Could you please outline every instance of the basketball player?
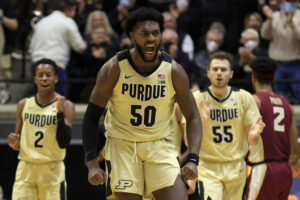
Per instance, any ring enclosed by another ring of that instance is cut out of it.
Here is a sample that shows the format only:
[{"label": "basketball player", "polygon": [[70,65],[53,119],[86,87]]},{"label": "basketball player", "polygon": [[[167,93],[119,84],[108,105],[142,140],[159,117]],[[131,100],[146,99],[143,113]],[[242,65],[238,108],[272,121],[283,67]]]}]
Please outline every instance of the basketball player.
[{"label": "basketball player", "polygon": [[[230,87],[228,84],[233,75],[231,68],[232,59],[231,55],[225,52],[216,52],[210,59],[210,65],[207,74],[211,84],[206,90],[194,92],[194,96],[201,116],[203,129],[203,137],[201,146],[201,150],[199,154],[200,160],[198,167],[198,179],[200,199],[211,200],[242,200],[243,192],[246,180],[246,164],[244,159],[248,150],[248,144],[252,145],[256,144],[264,127],[264,123],[262,121],[258,110],[254,100],[250,93],[244,90]],[[196,182],[188,182],[192,186]]]},{"label": "basketball player", "polygon": [[27,199],[34,200],[51,200],[66,199],[65,174],[65,167],[63,161],[66,154],[66,148],[69,144],[71,137],[71,128],[74,115],[74,105],[69,101],[55,92],[54,87],[58,80],[57,73],[57,67],[54,61],[47,59],[42,59],[33,64],[34,82],[37,88],[37,93],[30,97],[20,100],[17,107],[17,119],[15,132],[8,135],[8,145],[15,150],[19,150],[19,164],[18,164],[12,197],[13,200]]},{"label": "basketball player", "polygon": [[261,200],[266,199],[279,200],[288,199],[289,192],[292,184],[292,172],[289,163],[289,158],[292,165],[297,166],[297,162],[300,157],[300,151],[298,143],[298,136],[295,119],[295,115],[293,109],[286,100],[273,92],[272,85],[274,81],[274,74],[277,68],[277,66],[275,62],[269,58],[265,58],[261,57],[254,60],[250,65],[252,69],[252,83],[255,91],[254,98],[256,103],[259,108],[263,121],[267,124],[261,135],[262,140],[257,145],[250,148],[250,153],[248,157],[249,165],[253,166],[252,171],[248,179],[247,190],[247,199],[255,200],[256,199]]},{"label": "basketball player", "polygon": [[[134,44],[134,48],[122,51],[112,58],[103,66],[98,74],[96,84],[92,92],[83,123],[83,144],[87,159],[87,165],[89,170],[88,179],[91,184],[96,185],[103,184],[107,179],[107,195],[113,194],[117,200],[141,200],[143,195],[148,198],[153,194],[156,200],[187,200],[187,193],[183,178],[190,179],[197,177],[197,165],[199,161],[198,155],[201,141],[201,120],[194,100],[189,88],[189,81],[183,68],[178,64],[167,54],[159,50],[163,25],[163,16],[156,10],[145,8],[140,8],[130,14],[125,22],[125,31]],[[180,173],[180,169],[175,148],[172,142],[172,132],[173,128],[172,117],[174,113],[174,106],[175,98],[178,103],[184,115],[187,119],[188,135],[190,144],[188,158]],[[106,162],[107,175],[97,164],[97,134],[98,121],[107,105],[108,109],[105,119],[106,135],[107,139],[104,149],[104,155]]]}]

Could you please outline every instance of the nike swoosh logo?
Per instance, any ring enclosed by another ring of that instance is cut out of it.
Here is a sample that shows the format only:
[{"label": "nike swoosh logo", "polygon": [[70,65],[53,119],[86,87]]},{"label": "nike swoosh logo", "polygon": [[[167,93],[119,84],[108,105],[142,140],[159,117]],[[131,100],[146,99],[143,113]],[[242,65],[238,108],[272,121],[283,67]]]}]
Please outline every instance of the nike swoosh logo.
[{"label": "nike swoosh logo", "polygon": [[125,79],[127,79],[133,77],[135,75],[126,76],[125,74]]}]

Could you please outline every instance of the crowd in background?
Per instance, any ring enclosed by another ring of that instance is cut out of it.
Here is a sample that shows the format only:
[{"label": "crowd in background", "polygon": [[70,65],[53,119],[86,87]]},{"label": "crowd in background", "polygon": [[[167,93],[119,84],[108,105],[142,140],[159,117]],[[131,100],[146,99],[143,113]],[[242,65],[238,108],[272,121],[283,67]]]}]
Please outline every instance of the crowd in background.
[{"label": "crowd in background", "polygon": [[[25,72],[30,71],[31,63],[43,57],[53,59],[60,68],[58,75],[61,81],[56,90],[74,102],[87,103],[98,71],[105,62],[117,52],[131,47],[132,43],[122,29],[122,22],[131,11],[142,6],[153,7],[163,13],[165,22],[162,36],[161,49],[169,54],[184,67],[190,79],[192,89],[205,88],[209,83],[205,72],[208,68],[209,58],[214,52],[221,50],[229,52],[234,56],[233,70],[235,74],[231,85],[243,88],[253,93],[249,64],[256,56],[269,56],[277,62],[279,68],[275,79],[282,80],[275,83],[275,91],[287,98],[293,104],[300,104],[300,92],[299,82],[286,82],[285,80],[300,80],[300,12],[298,0],[172,0],[112,0],[108,1],[96,0],[50,0],[29,0],[17,1],[1,0],[0,5],[0,79],[7,80],[12,78],[28,80],[32,77]],[[14,92],[11,92],[10,82],[0,80],[0,103],[14,103],[33,91],[15,89],[20,96],[19,99],[13,98]]]}]

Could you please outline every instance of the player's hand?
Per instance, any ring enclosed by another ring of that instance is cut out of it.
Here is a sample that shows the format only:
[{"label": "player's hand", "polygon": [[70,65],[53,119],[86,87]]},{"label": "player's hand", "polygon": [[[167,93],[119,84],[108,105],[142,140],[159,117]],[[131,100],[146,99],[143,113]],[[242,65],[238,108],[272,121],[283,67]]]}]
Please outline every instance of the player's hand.
[{"label": "player's hand", "polygon": [[201,117],[205,117],[203,118],[208,119],[210,115],[210,102],[208,101],[207,100],[204,104],[204,101],[201,101],[199,104]]},{"label": "player's hand", "polygon": [[188,196],[189,195],[194,193],[196,188],[196,184],[198,180],[198,178],[196,178],[192,180],[188,180],[187,183],[189,187],[187,191]]},{"label": "player's hand", "polygon": [[290,165],[292,170],[293,178],[300,177],[300,159],[298,159],[295,163]]},{"label": "player's hand", "polygon": [[10,133],[8,137],[8,141],[7,139],[8,144],[11,148],[15,150],[19,150],[19,146],[20,134],[14,133]]},{"label": "player's hand", "polygon": [[95,185],[101,185],[105,183],[106,181],[106,175],[105,171],[104,171],[100,168],[96,159],[92,160],[87,162],[88,170],[88,180],[90,184]]},{"label": "player's hand", "polygon": [[265,124],[262,120],[262,119],[261,115],[256,122],[257,123],[254,123],[251,127],[249,131],[249,135],[250,133],[251,135],[256,136],[260,135],[263,130],[265,126]]},{"label": "player's hand", "polygon": [[191,162],[187,162],[183,167],[181,170],[181,174],[186,180],[190,180],[194,179],[198,177],[198,172],[197,165],[195,163]]},{"label": "player's hand", "polygon": [[55,100],[56,98],[56,107],[58,112],[64,112],[64,109],[65,97],[60,95],[56,95]]}]

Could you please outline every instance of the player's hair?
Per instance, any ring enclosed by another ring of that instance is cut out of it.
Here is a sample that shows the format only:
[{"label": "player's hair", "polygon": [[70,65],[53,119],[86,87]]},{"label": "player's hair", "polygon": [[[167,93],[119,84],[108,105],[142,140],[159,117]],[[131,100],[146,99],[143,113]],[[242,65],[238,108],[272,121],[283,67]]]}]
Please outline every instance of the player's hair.
[{"label": "player's hair", "polygon": [[212,55],[210,58],[209,62],[210,64],[213,59],[228,60],[228,61],[230,65],[230,69],[232,68],[233,58],[233,56],[231,54],[224,51],[220,51],[216,52],[213,54]]},{"label": "player's hair", "polygon": [[133,31],[136,26],[139,22],[150,21],[154,21],[158,23],[160,28],[161,33],[163,30],[163,28],[164,18],[162,14],[156,10],[152,8],[148,8],[142,7],[132,12],[126,19],[123,25],[125,33],[129,36],[129,33]]},{"label": "player's hair", "polygon": [[272,84],[273,80],[273,78],[267,78],[263,75],[267,75],[274,74],[277,69],[277,65],[275,61],[268,57],[257,57],[251,62],[249,66],[253,70],[257,73],[262,75],[262,77],[255,77],[261,85],[262,84]]},{"label": "player's hair", "polygon": [[38,65],[39,66],[41,64],[48,64],[52,66],[54,71],[54,74],[57,75],[58,71],[58,67],[56,63],[54,63],[56,62],[52,60],[47,58],[43,58],[39,60],[32,64],[32,73],[33,77],[34,77],[36,73],[36,69]]}]

